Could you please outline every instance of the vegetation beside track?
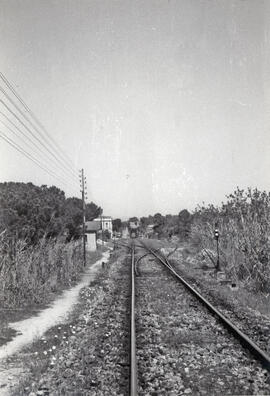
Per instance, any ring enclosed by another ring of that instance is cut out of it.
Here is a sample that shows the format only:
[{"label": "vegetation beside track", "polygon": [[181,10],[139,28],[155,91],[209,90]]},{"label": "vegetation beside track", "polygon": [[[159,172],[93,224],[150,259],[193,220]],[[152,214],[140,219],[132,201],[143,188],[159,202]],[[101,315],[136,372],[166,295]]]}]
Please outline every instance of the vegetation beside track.
[{"label": "vegetation beside track", "polygon": [[0,283],[0,303],[1,307],[19,307],[36,304],[45,303],[48,301],[48,295],[53,292],[58,292],[64,287],[70,286],[77,279],[83,268],[82,249],[79,242],[73,241],[69,243],[64,243],[58,240],[47,240],[44,238],[35,245],[30,247],[22,240],[18,240],[15,245],[15,254],[11,257],[6,251],[5,242],[0,239],[0,254],[1,260]]},{"label": "vegetation beside track", "polygon": [[[181,237],[180,232],[175,232],[170,238],[161,231],[167,229],[162,227],[160,232],[151,241],[153,247],[164,247],[166,254],[170,254],[170,258],[175,260],[177,265],[190,279],[201,284],[205,291],[210,289],[216,300],[222,301],[233,310],[243,316],[245,314],[254,322],[261,321],[262,327],[268,328],[268,320],[261,315],[270,316],[270,274],[269,270],[270,260],[270,193],[250,189],[246,191],[238,189],[219,207],[212,205],[198,207],[189,218],[186,214],[185,219],[189,221],[181,225],[188,231],[185,238]],[[217,273],[217,242],[214,236],[215,227],[219,229],[219,259],[221,274]],[[167,215],[159,224],[166,223]],[[246,313],[249,307],[253,312]],[[269,351],[270,344],[266,347]]]},{"label": "vegetation beside track", "polygon": [[[83,262],[80,243],[82,216],[83,218],[82,200],[78,198],[66,198],[65,193],[55,186],[49,187],[45,185],[39,187],[31,183],[23,183],[8,182],[0,184],[0,307],[19,307],[47,302],[48,295],[72,284],[78,277],[83,268]],[[91,220],[102,212],[101,208],[92,202],[86,205],[86,220]]]},{"label": "vegetation beside track", "polygon": [[267,294],[270,289],[270,274],[269,270],[270,256],[270,193],[262,192],[256,189],[254,190],[249,189],[245,191],[238,188],[233,194],[229,195],[227,202],[218,207],[212,205],[200,207],[194,213],[192,222],[190,238],[193,245],[197,247],[197,252],[207,254],[215,265],[216,260],[216,242],[213,236],[214,227],[218,227],[220,235],[219,241],[220,259],[221,269],[225,272],[227,277],[231,279],[235,282],[241,282],[244,287],[250,290],[261,292]]},{"label": "vegetation beside track", "polygon": [[[227,200],[219,206],[201,204],[191,213],[185,209],[181,210],[178,215],[162,215],[158,212],[153,216],[144,217],[140,219],[142,234],[161,240],[174,241],[176,245],[187,241],[199,258],[205,257],[211,267],[217,266],[217,242],[214,236],[215,227],[219,232],[219,260],[221,269],[232,282],[240,282],[245,289],[267,295],[270,289],[270,274],[269,270],[270,260],[270,193],[256,189],[242,190],[238,188],[233,193],[227,196]],[[152,234],[146,228],[151,224]]]}]

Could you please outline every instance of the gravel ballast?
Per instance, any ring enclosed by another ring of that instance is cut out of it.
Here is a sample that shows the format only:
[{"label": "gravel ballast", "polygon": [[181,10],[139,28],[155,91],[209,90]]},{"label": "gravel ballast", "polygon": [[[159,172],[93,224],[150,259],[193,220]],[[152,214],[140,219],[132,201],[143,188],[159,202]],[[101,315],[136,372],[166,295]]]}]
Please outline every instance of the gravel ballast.
[{"label": "gravel ballast", "polygon": [[218,280],[218,273],[208,273],[198,268],[201,263],[197,263],[196,276],[192,271],[190,260],[185,259],[183,257],[178,259],[170,258],[169,260],[175,270],[197,290],[205,297],[228,318],[254,342],[264,351],[268,354],[270,354],[270,321],[269,316],[264,315],[257,310],[251,308],[237,297],[236,294],[238,292],[237,287],[235,288],[231,287],[230,283],[223,283],[223,281]]},{"label": "gravel ballast", "polygon": [[268,373],[261,366],[222,326],[193,296],[157,263],[151,259],[146,258],[139,264],[140,276],[136,278],[137,290],[137,339],[140,395],[217,395],[265,395],[270,394],[270,389]]}]

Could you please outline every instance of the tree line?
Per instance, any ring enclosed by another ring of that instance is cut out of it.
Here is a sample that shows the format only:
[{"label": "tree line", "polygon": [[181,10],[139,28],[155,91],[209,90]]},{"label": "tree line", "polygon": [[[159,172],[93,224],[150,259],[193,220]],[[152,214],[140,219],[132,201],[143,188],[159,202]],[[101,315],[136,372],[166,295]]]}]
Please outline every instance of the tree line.
[{"label": "tree line", "polygon": [[139,222],[140,226],[140,230],[143,234],[147,232],[149,226],[152,226],[152,232],[150,236],[161,238],[169,238],[175,235],[179,237],[182,240],[187,240],[190,234],[193,215],[186,209],[182,209],[178,215],[174,215],[168,214],[163,216],[162,214],[158,213],[144,217],[139,218],[135,216],[131,217],[125,222],[118,218],[113,220],[113,231],[119,232],[123,230],[131,222]]},{"label": "tree line", "polygon": [[[10,182],[0,183],[0,233],[4,233],[8,237],[18,239],[24,239],[29,245],[36,244],[42,237],[51,238],[55,238],[62,236],[68,241],[79,238],[81,233],[82,215],[82,200],[76,197],[66,198],[64,192],[55,186],[48,187],[47,185],[37,186],[32,183]],[[102,208],[92,202],[86,205],[86,220],[92,220],[97,217],[102,213]]]}]

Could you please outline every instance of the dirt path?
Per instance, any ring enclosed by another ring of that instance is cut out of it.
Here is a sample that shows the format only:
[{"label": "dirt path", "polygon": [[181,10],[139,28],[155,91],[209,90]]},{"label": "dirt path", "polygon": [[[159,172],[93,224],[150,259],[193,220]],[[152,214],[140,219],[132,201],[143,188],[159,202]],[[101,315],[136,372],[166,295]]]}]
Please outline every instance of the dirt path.
[{"label": "dirt path", "polygon": [[47,308],[43,310],[36,315],[24,320],[8,324],[12,329],[16,330],[17,334],[13,339],[0,347],[0,395],[9,395],[13,387],[18,381],[27,371],[24,364],[25,354],[22,360],[18,354],[26,346],[39,341],[48,330],[54,326],[58,326],[65,323],[69,314],[72,310],[78,301],[80,291],[92,281],[94,280],[96,275],[101,267],[103,262],[109,261],[110,251],[103,253],[102,258],[87,268],[79,284],[66,291]]},{"label": "dirt path", "polygon": [[40,340],[32,345],[31,350],[23,350],[27,359],[25,363],[23,377],[9,395],[24,396],[53,396],[60,395],[101,396],[123,396],[127,393],[128,383],[128,334],[129,328],[127,320],[129,310],[128,306],[129,296],[129,261],[126,257],[125,249],[121,252],[117,251],[113,253],[107,265],[103,266],[93,281],[81,290],[79,300],[64,326],[56,326],[45,334],[46,338]]}]

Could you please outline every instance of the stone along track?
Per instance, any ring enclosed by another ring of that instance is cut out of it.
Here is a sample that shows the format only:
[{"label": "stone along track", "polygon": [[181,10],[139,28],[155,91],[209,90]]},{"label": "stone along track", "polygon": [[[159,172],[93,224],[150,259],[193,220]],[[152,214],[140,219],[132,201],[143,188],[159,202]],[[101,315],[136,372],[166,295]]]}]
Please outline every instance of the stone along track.
[{"label": "stone along track", "polygon": [[270,394],[270,387],[268,373],[261,365],[223,326],[219,320],[213,315],[170,274],[167,269],[148,256],[143,258],[137,266],[139,274],[136,278],[136,309],[138,376],[139,395],[217,395],[265,395]]}]

